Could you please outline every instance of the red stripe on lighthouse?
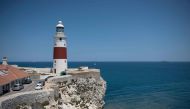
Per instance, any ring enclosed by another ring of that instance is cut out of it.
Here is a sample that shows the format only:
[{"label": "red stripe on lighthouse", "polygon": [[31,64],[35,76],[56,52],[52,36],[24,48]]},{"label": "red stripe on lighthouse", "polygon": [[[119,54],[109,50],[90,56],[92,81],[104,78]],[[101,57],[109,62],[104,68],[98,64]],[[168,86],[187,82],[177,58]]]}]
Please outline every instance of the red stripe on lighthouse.
[{"label": "red stripe on lighthouse", "polygon": [[67,52],[66,47],[54,47],[54,57],[53,55],[54,59],[67,59]]}]

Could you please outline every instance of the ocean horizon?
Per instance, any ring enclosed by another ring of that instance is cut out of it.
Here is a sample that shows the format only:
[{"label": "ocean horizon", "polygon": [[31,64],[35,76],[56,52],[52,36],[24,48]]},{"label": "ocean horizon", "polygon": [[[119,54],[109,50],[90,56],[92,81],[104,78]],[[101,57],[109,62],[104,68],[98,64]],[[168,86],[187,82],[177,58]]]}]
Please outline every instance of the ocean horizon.
[{"label": "ocean horizon", "polygon": [[[91,62],[69,62],[68,65],[70,68],[83,66],[87,66],[90,68],[97,68],[101,70],[101,74],[107,83],[107,89],[105,99],[105,104],[104,108],[107,109],[190,109],[190,62],[172,62],[168,61],[152,62],[123,62],[125,61],[119,62],[98,62],[93,61]],[[24,67],[52,67],[52,62],[9,62],[9,64],[15,64]]]}]

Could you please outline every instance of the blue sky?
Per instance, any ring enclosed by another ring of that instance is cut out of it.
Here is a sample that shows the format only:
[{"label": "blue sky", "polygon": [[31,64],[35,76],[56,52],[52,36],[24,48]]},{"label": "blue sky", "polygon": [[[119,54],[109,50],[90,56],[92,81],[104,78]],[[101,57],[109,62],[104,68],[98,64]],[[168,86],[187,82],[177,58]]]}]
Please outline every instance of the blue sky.
[{"label": "blue sky", "polygon": [[0,0],[0,57],[7,56],[10,61],[51,61],[53,56],[53,38],[55,34],[55,26],[58,20],[62,20],[64,23],[65,29],[65,33],[67,36],[68,50],[68,57],[69,61],[190,61],[190,0]]}]

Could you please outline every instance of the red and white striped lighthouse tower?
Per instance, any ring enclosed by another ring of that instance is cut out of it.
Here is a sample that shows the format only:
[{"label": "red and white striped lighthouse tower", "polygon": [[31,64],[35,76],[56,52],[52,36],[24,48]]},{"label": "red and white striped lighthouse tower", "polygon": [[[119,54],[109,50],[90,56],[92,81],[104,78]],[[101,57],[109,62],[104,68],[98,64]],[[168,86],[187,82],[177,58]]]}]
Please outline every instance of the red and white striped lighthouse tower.
[{"label": "red and white striped lighthouse tower", "polygon": [[61,74],[66,72],[67,66],[67,52],[66,37],[64,35],[64,27],[62,23],[62,21],[59,21],[56,27],[55,43],[54,47],[53,58],[54,59],[53,66],[53,72],[57,75],[61,75]]}]

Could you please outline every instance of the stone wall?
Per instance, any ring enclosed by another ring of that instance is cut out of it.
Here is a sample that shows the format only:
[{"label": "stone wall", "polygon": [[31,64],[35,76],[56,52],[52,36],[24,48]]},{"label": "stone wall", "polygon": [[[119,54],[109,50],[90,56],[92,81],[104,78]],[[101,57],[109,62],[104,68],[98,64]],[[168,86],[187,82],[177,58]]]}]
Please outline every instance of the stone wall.
[{"label": "stone wall", "polygon": [[44,106],[49,105],[50,105],[51,102],[50,101],[56,98],[56,96],[53,89],[48,89],[50,90],[33,91],[32,91],[21,93],[14,94],[9,96],[3,97],[0,98],[0,109],[43,109]]}]

